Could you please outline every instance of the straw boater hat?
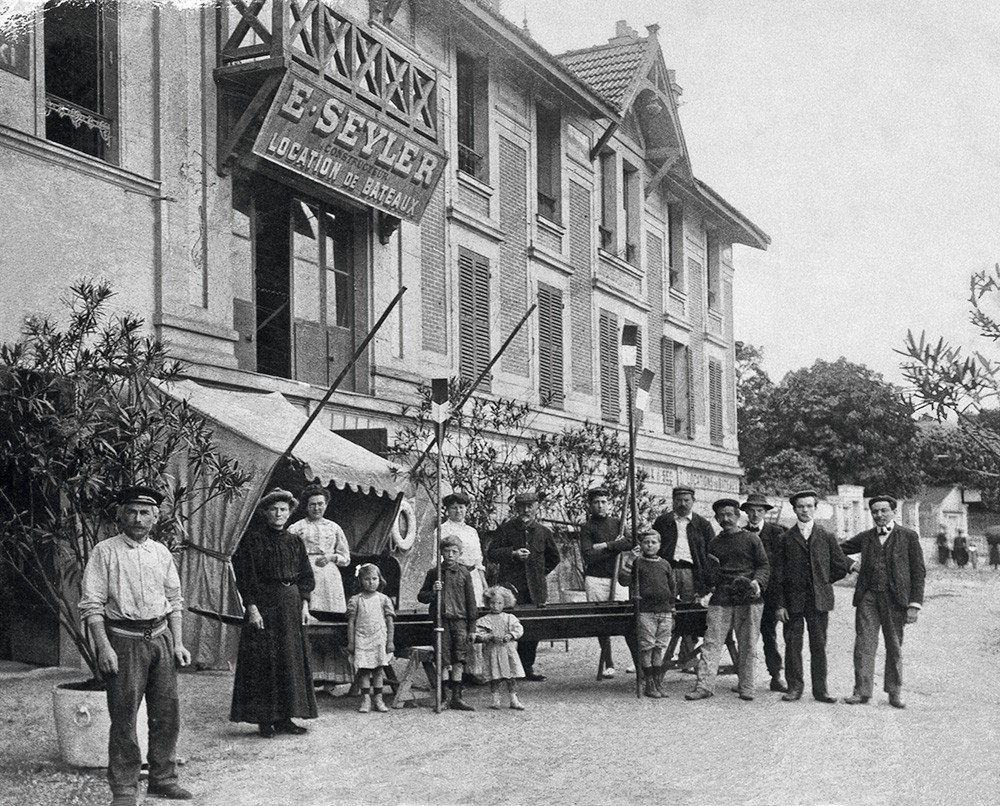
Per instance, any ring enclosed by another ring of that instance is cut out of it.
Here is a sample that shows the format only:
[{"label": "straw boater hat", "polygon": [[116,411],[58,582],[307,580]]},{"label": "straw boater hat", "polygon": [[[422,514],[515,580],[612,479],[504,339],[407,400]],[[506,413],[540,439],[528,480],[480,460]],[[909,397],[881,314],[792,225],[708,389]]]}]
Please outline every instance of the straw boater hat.
[{"label": "straw boater hat", "polygon": [[763,507],[766,511],[772,509],[773,507],[764,495],[757,493],[751,493],[740,507],[744,512],[748,512],[750,507],[755,506]]},{"label": "straw boater hat", "polygon": [[298,505],[298,501],[291,492],[280,488],[274,488],[265,494],[260,501],[259,508],[263,509],[276,502],[282,501],[287,503],[292,510],[296,509]]}]

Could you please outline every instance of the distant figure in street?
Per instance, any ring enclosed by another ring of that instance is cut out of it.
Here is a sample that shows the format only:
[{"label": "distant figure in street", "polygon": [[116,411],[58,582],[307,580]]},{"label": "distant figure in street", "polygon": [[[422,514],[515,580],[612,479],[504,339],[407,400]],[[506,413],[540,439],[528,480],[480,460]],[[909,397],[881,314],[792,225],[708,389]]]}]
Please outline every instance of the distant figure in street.
[{"label": "distant figure in street", "polygon": [[464,701],[462,677],[468,657],[469,649],[475,638],[477,607],[473,583],[469,569],[458,561],[462,553],[462,540],[454,534],[441,538],[440,547],[442,560],[440,580],[436,566],[430,569],[417,596],[418,601],[429,605],[431,614],[436,615],[437,597],[441,596],[442,632],[441,668],[437,672],[443,676],[445,668],[450,667],[450,676],[448,707],[454,710],[471,711],[476,709]]},{"label": "distant figure in street", "polygon": [[804,687],[804,675],[802,659],[803,636],[808,627],[812,697],[822,703],[835,703],[837,699],[828,693],[826,648],[829,613],[834,607],[833,583],[847,576],[851,565],[832,534],[814,522],[818,494],[811,489],[794,493],[790,498],[798,522],[784,534],[779,548],[773,555],[772,579],[768,588],[774,588],[778,607],[776,616],[784,625],[786,672],[788,691],[782,698],[785,702],[801,699]]},{"label": "distant figure in street", "polygon": [[[589,516],[580,533],[580,550],[584,565],[584,583],[587,600],[593,602],[628,601],[628,587],[616,583],[614,577],[616,564],[621,553],[632,549],[632,541],[630,537],[621,534],[621,519],[610,516],[610,498],[608,490],[598,487],[587,492]],[[611,651],[611,642],[609,636],[600,636],[598,640],[604,663],[604,677],[614,677],[615,669]]]},{"label": "distant figure in street", "polygon": [[517,652],[517,641],[523,634],[523,627],[517,617],[504,611],[515,604],[515,597],[508,588],[501,586],[491,586],[483,594],[489,613],[479,618],[476,623],[475,641],[484,646],[484,672],[490,683],[492,697],[491,710],[501,709],[501,687],[505,685],[509,696],[509,707],[514,710],[525,710],[516,693],[516,679],[524,677],[524,670]]},{"label": "distant figure in street", "polygon": [[766,667],[771,679],[770,690],[776,692],[786,692],[788,688],[781,678],[782,665],[782,655],[777,644],[777,611],[780,606],[779,588],[781,583],[775,569],[774,554],[781,546],[786,530],[779,524],[764,522],[765,513],[773,507],[763,495],[753,492],[741,506],[748,519],[745,530],[759,535],[771,565],[771,573],[764,597],[764,606],[761,622],[761,631]]},{"label": "distant figure in street", "polygon": [[958,568],[963,568],[969,563],[969,557],[968,542],[966,537],[963,532],[959,531],[954,538],[952,550],[952,555]]},{"label": "distant figure in street", "polygon": [[371,563],[365,563],[357,568],[357,577],[361,590],[350,599],[347,606],[348,620],[348,650],[358,674],[362,697],[358,712],[369,713],[372,707],[379,712],[389,711],[383,700],[383,668],[390,663],[394,647],[394,610],[392,602],[382,591],[384,580],[378,567]]},{"label": "distant figure in street", "polygon": [[739,528],[740,503],[733,499],[719,499],[712,504],[722,532],[709,543],[706,559],[706,582],[714,588],[708,605],[707,624],[695,689],[684,696],[688,700],[699,700],[713,696],[722,648],[729,630],[734,628],[739,648],[738,659],[738,692],[741,700],[753,700],[756,640],[759,633],[763,604],[762,594],[769,577],[769,562],[760,537]]},{"label": "distant figure in street", "polygon": [[994,570],[1000,569],[1000,539],[992,540],[988,536],[989,546],[989,563]]},{"label": "distant figure in street", "polygon": [[289,491],[274,488],[262,497],[259,508],[264,517],[264,526],[252,526],[241,540],[232,560],[237,586],[246,611],[239,642],[230,716],[230,721],[256,723],[261,738],[273,738],[277,732],[296,735],[305,733],[307,729],[293,722],[291,717],[316,718],[317,709],[304,626],[309,621],[309,600],[316,583],[304,543],[285,528],[291,512],[299,503]]},{"label": "distant figure in street", "polygon": [[666,696],[662,686],[665,669],[665,653],[673,633],[675,594],[673,574],[669,563],[659,556],[660,538],[657,532],[649,532],[640,536],[640,553],[635,558],[631,568],[621,568],[619,582],[637,592],[639,597],[638,645],[645,684],[644,695],[651,698],[661,698]]},{"label": "distant figure in street", "polygon": [[947,534],[943,526],[936,534],[935,539],[938,563],[943,566],[947,566],[951,552],[949,547]]},{"label": "distant figure in street", "polygon": [[178,785],[175,753],[180,724],[176,665],[187,666],[192,659],[182,640],[183,607],[180,580],[170,550],[149,537],[158,519],[163,495],[147,486],[127,487],[119,495],[118,519],[122,532],[97,544],[85,566],[79,612],[96,646],[98,664],[106,684],[110,717],[108,781],[113,795],[112,806],[135,806],[142,758],[136,734],[136,717],[140,702],[146,697],[149,730],[148,759],[149,769],[148,794],[178,800],[192,799],[192,794]]},{"label": "distant figure in street", "polygon": [[855,561],[851,571],[859,571],[853,599],[856,610],[856,638],[854,648],[855,681],[853,694],[844,700],[848,704],[866,704],[872,696],[875,658],[880,628],[886,643],[884,687],[893,708],[906,708],[901,696],[902,678],[902,648],[904,625],[915,623],[922,605],[926,572],[922,549],[916,532],[894,523],[897,502],[892,496],[878,495],[870,498],[869,505],[875,528],[860,533],[842,544],[841,549],[848,555],[861,554],[861,561]]},{"label": "distant figure in street", "polygon": [[[510,587],[514,590],[517,604],[544,605],[547,599],[546,577],[559,564],[560,556],[551,531],[537,521],[538,497],[535,492],[521,492],[516,495],[514,505],[515,515],[500,526],[494,535],[487,553],[490,560],[499,564],[497,583]],[[538,641],[521,640],[518,644],[518,653],[525,671],[525,681],[542,681],[546,677],[534,670]]]}]

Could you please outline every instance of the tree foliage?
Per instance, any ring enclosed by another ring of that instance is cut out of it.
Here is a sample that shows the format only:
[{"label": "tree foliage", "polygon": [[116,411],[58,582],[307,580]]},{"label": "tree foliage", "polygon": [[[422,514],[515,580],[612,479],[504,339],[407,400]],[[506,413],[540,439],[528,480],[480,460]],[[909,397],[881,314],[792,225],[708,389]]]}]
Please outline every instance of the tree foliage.
[{"label": "tree foliage", "polygon": [[[100,673],[76,609],[84,567],[96,542],[115,532],[115,492],[126,486],[142,483],[157,487],[166,495],[154,536],[173,550],[183,538],[187,520],[206,502],[222,495],[228,500],[240,494],[248,478],[241,469],[217,450],[208,422],[185,403],[160,393],[159,384],[176,378],[180,370],[160,340],[144,335],[144,320],[128,314],[109,315],[113,291],[108,284],[83,280],[73,286],[65,302],[65,326],[52,317],[29,318],[20,342],[0,346],[0,521],[0,558],[19,580],[54,612],[97,679]],[[182,479],[170,475],[170,469],[179,463],[187,466]]]},{"label": "tree foliage", "polygon": [[[473,395],[460,409],[457,405],[469,390],[468,380],[450,380],[451,417],[447,423],[442,461],[444,491],[462,489],[472,498],[466,521],[484,535],[494,530],[508,516],[508,505],[517,491],[525,489],[537,490],[541,497],[540,516],[559,522],[580,523],[586,514],[586,490],[600,483],[610,490],[614,506],[622,507],[627,480],[628,462],[627,446],[618,432],[591,422],[554,434],[532,433],[530,406],[514,400]],[[432,500],[436,497],[437,472],[434,451],[418,467],[416,462],[435,435],[435,424],[431,418],[431,387],[420,387],[420,403],[403,413],[409,422],[397,432],[391,451],[400,463],[411,466],[411,480],[422,486]],[[637,494],[641,517],[648,520],[662,503],[646,490],[647,473],[637,470]]]},{"label": "tree foliage", "polygon": [[[834,362],[818,360],[813,366],[788,373],[778,385],[748,397],[755,406],[746,454],[741,446],[748,488],[762,491],[785,492],[802,481],[822,492],[832,492],[840,483],[864,486],[869,492],[888,491],[901,496],[916,492],[922,479],[914,451],[917,428],[912,417],[912,408],[897,389],[870,369],[841,358]],[[812,472],[807,457],[811,457],[817,467]]]},{"label": "tree foliage", "polygon": [[763,367],[763,348],[737,340],[735,347],[738,439],[741,465],[745,468],[760,468],[767,458],[766,451],[768,433],[767,414],[770,397],[774,390],[775,385]]}]

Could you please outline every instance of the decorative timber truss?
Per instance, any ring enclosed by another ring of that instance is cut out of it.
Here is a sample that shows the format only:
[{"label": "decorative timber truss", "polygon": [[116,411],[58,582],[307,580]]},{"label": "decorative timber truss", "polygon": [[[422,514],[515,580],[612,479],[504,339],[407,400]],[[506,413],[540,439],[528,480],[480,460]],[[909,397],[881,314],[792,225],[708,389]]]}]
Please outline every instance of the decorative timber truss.
[{"label": "decorative timber truss", "polygon": [[[224,0],[217,5],[219,38],[218,59],[215,77],[221,88],[219,167],[223,172],[251,125],[265,111],[286,69],[293,63],[301,65],[323,81],[433,143],[438,143],[437,71],[379,38],[370,30],[318,0]],[[379,4],[378,19],[391,19],[393,2]]]}]

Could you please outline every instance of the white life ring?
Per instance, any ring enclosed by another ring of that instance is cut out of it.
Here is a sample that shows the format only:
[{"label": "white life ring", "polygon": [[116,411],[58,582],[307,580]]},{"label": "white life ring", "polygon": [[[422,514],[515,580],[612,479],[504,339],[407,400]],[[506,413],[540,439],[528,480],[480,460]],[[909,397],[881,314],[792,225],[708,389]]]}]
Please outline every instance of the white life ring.
[{"label": "white life ring", "polygon": [[395,548],[401,551],[407,551],[413,547],[417,533],[417,525],[413,506],[407,498],[403,497],[401,501],[399,511],[393,523],[391,534]]}]

